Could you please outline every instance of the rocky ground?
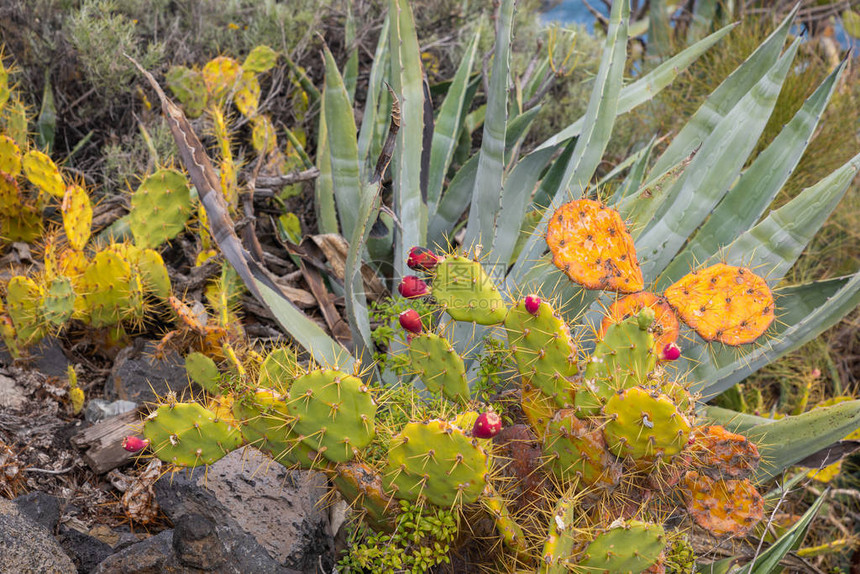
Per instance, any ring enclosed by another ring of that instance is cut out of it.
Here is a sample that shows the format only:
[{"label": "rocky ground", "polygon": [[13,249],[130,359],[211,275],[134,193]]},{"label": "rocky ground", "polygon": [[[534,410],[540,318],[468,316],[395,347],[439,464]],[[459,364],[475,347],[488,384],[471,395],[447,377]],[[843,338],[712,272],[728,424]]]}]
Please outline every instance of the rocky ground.
[{"label": "rocky ground", "polygon": [[[190,392],[181,358],[173,354],[154,360],[146,343],[120,351],[112,365],[85,364],[59,340],[49,340],[35,351],[28,365],[12,365],[7,357],[0,357],[0,546],[3,550],[0,572],[13,574],[63,572],[118,574],[223,572],[228,573],[306,573],[331,572],[335,561],[336,534],[343,522],[342,506],[324,499],[326,478],[318,473],[288,471],[250,448],[233,452],[207,470],[166,474],[159,461],[124,456],[119,444],[81,445],[81,438],[103,428],[116,428],[120,420],[140,420],[137,410],[167,391]],[[71,414],[67,396],[66,357],[74,357],[89,402],[78,416]]]}]

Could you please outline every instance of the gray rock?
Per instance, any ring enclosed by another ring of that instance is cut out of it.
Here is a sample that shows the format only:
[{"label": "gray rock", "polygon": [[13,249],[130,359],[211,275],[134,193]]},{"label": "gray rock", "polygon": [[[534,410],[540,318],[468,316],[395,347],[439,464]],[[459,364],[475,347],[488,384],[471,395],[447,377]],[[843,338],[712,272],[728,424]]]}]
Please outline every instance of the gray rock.
[{"label": "gray rock", "polygon": [[28,363],[30,367],[48,376],[63,378],[67,377],[67,368],[70,363],[58,339],[54,337],[48,337],[28,349],[29,358]]},{"label": "gray rock", "polygon": [[54,496],[39,491],[19,496],[13,500],[21,513],[42,526],[52,533],[56,529],[60,516],[60,509],[59,500]]},{"label": "gray rock", "polygon": [[50,534],[38,524],[22,514],[17,505],[0,497],[0,544],[2,559],[0,563],[0,574],[57,574],[76,573],[76,569],[71,560]]},{"label": "gray rock", "polygon": [[169,570],[165,567],[172,556],[172,546],[173,530],[166,530],[141,542],[132,545],[102,561],[92,572],[96,574],[158,574],[170,572],[190,573],[195,571]]},{"label": "gray rock", "polygon": [[103,561],[114,554],[115,550],[109,545],[94,537],[71,528],[61,528],[58,540],[77,568],[79,574],[89,574]]},{"label": "gray rock", "polygon": [[140,404],[146,402],[155,402],[157,396],[162,396],[173,390],[179,395],[189,386],[185,370],[183,358],[173,351],[167,350],[162,358],[156,358],[156,342],[137,339],[135,344],[122,350],[117,357],[110,375],[105,384],[104,393],[105,398],[110,401],[120,399],[134,402]]},{"label": "gray rock", "polygon": [[4,375],[0,375],[0,408],[19,410],[23,408],[27,401],[27,397],[23,388],[17,385],[16,380]]},{"label": "gray rock", "polygon": [[326,491],[326,478],[318,473],[288,471],[253,449],[247,448],[231,453],[210,467],[205,474],[201,468],[191,473],[181,473],[159,480],[155,486],[156,497],[163,511],[177,525],[183,516],[197,514],[216,525],[218,537],[246,572],[271,572],[294,571],[316,573],[321,565],[329,572],[334,564],[333,538],[327,514],[321,507],[320,500]]}]

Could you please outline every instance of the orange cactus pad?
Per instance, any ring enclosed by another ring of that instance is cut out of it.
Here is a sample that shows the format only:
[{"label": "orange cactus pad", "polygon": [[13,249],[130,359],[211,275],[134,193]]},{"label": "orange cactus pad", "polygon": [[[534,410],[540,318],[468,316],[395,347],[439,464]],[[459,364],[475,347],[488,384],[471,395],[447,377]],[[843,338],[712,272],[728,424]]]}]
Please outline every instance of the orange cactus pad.
[{"label": "orange cactus pad", "polygon": [[774,301],[772,293],[764,280],[746,268],[719,263],[699,271],[688,274],[665,290],[665,298],[678,313],[682,321],[691,327],[705,340],[722,342],[727,345],[735,346],[753,342],[767,330],[774,318]]},{"label": "orange cactus pad", "polygon": [[718,425],[695,428],[691,436],[693,442],[690,451],[698,460],[701,472],[714,479],[742,479],[750,477],[759,465],[760,455],[757,447],[742,435],[733,433]]},{"label": "orange cactus pad", "polygon": [[679,324],[677,316],[671,306],[662,298],[652,293],[646,291],[627,295],[616,301],[610,306],[607,316],[602,321],[597,338],[601,340],[611,324],[621,322],[627,318],[636,315],[645,307],[651,308],[655,313],[655,319],[651,326],[651,330],[655,341],[654,348],[655,354],[659,357],[661,352],[667,345],[676,341],[679,335]]},{"label": "orange cactus pad", "polygon": [[743,536],[750,532],[763,517],[764,509],[764,500],[749,480],[715,480],[691,471],[686,474],[683,483],[688,511],[696,523],[715,537]]},{"label": "orange cactus pad", "polygon": [[593,200],[582,199],[563,204],[553,215],[548,224],[546,241],[553,254],[553,263],[575,282],[587,288],[630,293],[641,291],[644,287],[643,276],[637,260],[633,239],[619,213]]}]

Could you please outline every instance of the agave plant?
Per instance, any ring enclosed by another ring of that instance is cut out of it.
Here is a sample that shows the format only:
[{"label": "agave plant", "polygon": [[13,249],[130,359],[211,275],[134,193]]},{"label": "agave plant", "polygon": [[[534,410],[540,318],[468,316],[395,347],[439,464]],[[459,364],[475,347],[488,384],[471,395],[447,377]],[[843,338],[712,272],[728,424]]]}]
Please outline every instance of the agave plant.
[{"label": "agave plant", "polygon": [[[795,9],[746,61],[717,88],[660,155],[653,160],[654,141],[624,163],[627,177],[614,187],[594,178],[618,116],[650,100],[688,65],[731,30],[730,25],[701,40],[628,85],[623,85],[630,4],[624,1],[613,2],[601,63],[585,115],[523,156],[515,154],[536,114],[509,97],[511,37],[514,0],[500,2],[480,150],[446,183],[454,150],[478,84],[472,78],[479,40],[473,39],[434,119],[431,115],[411,9],[407,0],[390,0],[389,14],[375,55],[360,129],[355,124],[350,90],[329,52],[325,52],[326,80],[321,102],[316,198],[321,232],[341,233],[349,242],[343,291],[355,349],[347,350],[291,304],[257,264],[246,256],[226,217],[216,175],[181,111],[160,94],[183,160],[209,214],[216,240],[254,295],[267,304],[280,324],[317,362],[347,371],[374,350],[361,270],[364,263],[382,271],[389,262],[394,274],[383,278],[392,283],[405,276],[409,250],[417,245],[450,246],[464,212],[468,211],[460,250],[481,257],[482,273],[494,277],[504,300],[519,300],[524,293],[554,294],[565,318],[596,317],[610,301],[607,295],[573,284],[551,261],[546,238],[551,216],[569,199],[596,197],[626,218],[640,259],[644,286],[662,291],[699,266],[720,263],[755,270],[775,292],[777,321],[757,344],[739,348],[712,344],[689,332],[681,342],[680,370],[706,401],[768,363],[810,341],[860,303],[860,274],[799,285],[782,285],[783,278],[844,195],[860,165],[860,154],[777,210],[768,208],[800,159],[845,68],[844,61],[822,83],[763,153],[751,157],[800,44],[798,39],[785,46]],[[755,476],[762,481],[811,456],[826,459],[832,445],[860,425],[860,401],[850,401],[803,415],[775,421],[702,406],[704,416],[756,438],[770,463]],[[453,342],[471,358],[480,354],[485,331],[469,321],[452,324]],[[761,559],[772,565],[789,549],[814,515],[816,507]],[[390,176],[394,205],[382,206],[383,174]],[[370,237],[378,218],[388,225],[389,233]],[[391,380],[389,373],[375,373],[376,379]]]}]

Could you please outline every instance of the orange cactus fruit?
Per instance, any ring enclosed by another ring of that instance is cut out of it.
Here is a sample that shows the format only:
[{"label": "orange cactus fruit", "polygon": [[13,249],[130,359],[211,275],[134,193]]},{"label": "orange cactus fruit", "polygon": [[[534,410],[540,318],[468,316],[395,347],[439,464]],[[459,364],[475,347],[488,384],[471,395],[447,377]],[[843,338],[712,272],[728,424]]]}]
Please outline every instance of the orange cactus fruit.
[{"label": "orange cactus fruit", "polygon": [[666,346],[677,341],[679,334],[679,323],[676,313],[664,299],[651,292],[642,291],[624,296],[613,303],[610,307],[607,315],[603,320],[599,329],[598,338],[602,340],[610,324],[622,322],[627,318],[636,315],[645,307],[651,308],[655,313],[655,319],[650,328],[654,337],[654,355],[660,357],[663,350]]},{"label": "orange cactus fruit", "polygon": [[719,263],[687,275],[669,287],[664,294],[667,301],[677,312],[682,321],[691,327],[706,341],[716,341],[733,346],[752,343],[767,330],[774,318],[774,301],[772,292],[764,280],[747,268]]},{"label": "orange cactus fruit", "polygon": [[731,479],[736,480],[748,478],[757,469],[760,459],[760,455],[757,447],[742,435],[727,431],[724,427],[717,425],[695,428],[690,438],[694,441],[689,451],[696,459],[701,472],[713,479]]},{"label": "orange cactus fruit", "polygon": [[637,260],[633,239],[619,213],[594,200],[580,199],[565,204],[558,208],[550,220],[547,228],[546,241],[553,254],[553,263],[575,282],[587,288],[629,293],[640,291],[644,288],[643,276]]},{"label": "orange cactus fruit", "polygon": [[687,509],[696,524],[703,528],[715,537],[737,537],[747,535],[764,516],[764,500],[749,480],[714,480],[706,475],[691,471],[685,475],[683,483]]}]

